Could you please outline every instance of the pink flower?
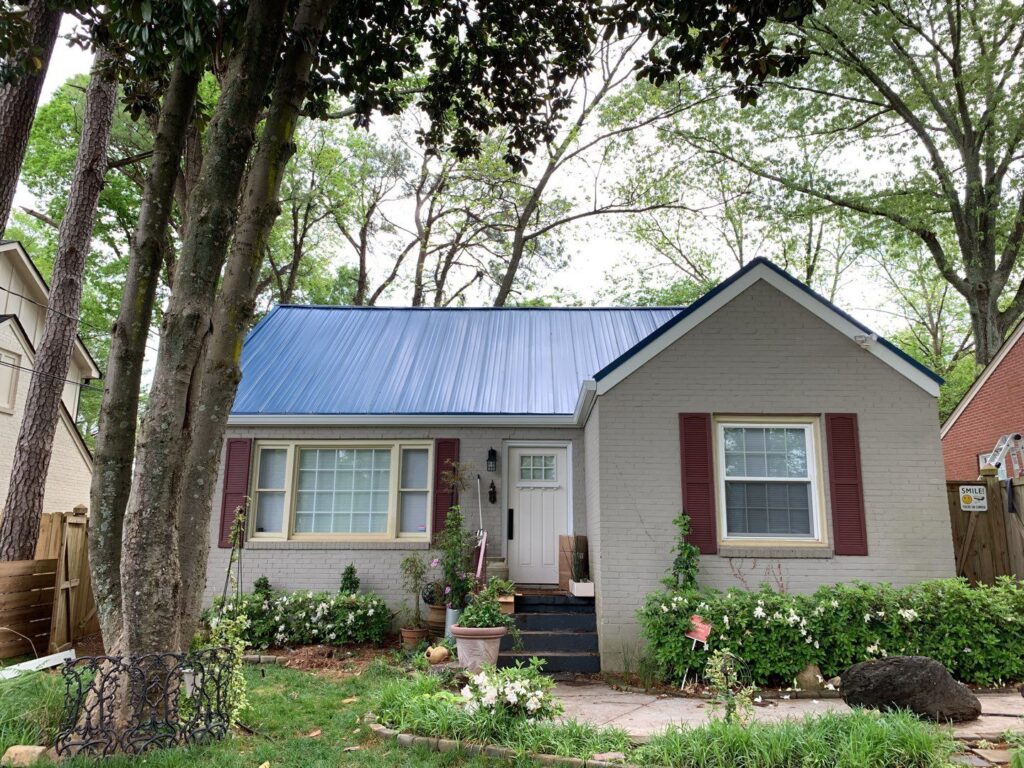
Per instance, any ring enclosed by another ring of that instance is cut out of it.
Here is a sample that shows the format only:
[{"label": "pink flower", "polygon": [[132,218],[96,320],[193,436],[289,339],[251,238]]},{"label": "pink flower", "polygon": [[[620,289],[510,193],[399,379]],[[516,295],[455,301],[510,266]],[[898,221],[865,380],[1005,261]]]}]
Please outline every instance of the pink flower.
[{"label": "pink flower", "polygon": [[451,593],[451,587],[446,585],[444,594],[447,595]]},{"label": "pink flower", "polygon": [[435,557],[431,562],[430,565],[431,568],[436,568],[438,567],[440,563],[440,559]]}]

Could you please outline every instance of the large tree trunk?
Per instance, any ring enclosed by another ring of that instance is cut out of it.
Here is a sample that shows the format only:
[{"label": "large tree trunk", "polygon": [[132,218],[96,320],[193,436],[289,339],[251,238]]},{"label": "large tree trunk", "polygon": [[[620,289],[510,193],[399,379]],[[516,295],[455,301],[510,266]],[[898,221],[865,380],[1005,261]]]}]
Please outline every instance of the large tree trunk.
[{"label": "large tree trunk", "polygon": [[33,0],[28,4],[27,19],[32,31],[31,45],[33,49],[32,54],[40,60],[39,69],[15,83],[0,87],[0,192],[0,235],[3,234],[15,194],[22,164],[27,148],[31,128],[52,53],[59,30],[62,14],[59,8],[46,0]]},{"label": "large tree trunk", "polygon": [[122,628],[120,566],[124,513],[130,493],[142,370],[168,234],[180,162],[201,72],[185,70],[180,62],[174,68],[163,100],[155,135],[152,158],[133,239],[118,318],[113,328],[93,461],[89,546],[93,589],[96,596],[105,648],[115,649]]},{"label": "large tree trunk", "polygon": [[202,595],[206,583],[212,492],[219,471],[221,451],[226,424],[241,375],[239,365],[242,343],[252,321],[265,245],[280,211],[279,193],[286,167],[295,150],[293,137],[309,85],[310,69],[331,8],[337,0],[303,0],[294,23],[289,45],[274,84],[272,100],[254,160],[247,175],[240,214],[222,286],[213,316],[213,331],[203,364],[188,456],[182,480],[178,511],[183,533],[179,543],[182,580],[179,626],[183,645],[188,643],[195,631],[200,615]]},{"label": "large tree trunk", "polygon": [[35,356],[24,414],[15,450],[7,499],[0,525],[0,560],[30,559],[34,556],[53,441],[60,413],[61,397],[76,339],[83,278],[100,193],[103,187],[111,125],[117,102],[117,83],[106,56],[102,51],[97,58],[87,91],[83,127],[66,211],[61,223],[42,338]]},{"label": "large tree trunk", "polygon": [[139,437],[132,487],[124,519],[121,571],[124,652],[130,655],[181,649],[178,631],[180,568],[178,553],[180,528],[176,513],[176,500],[189,443],[191,402],[197,394],[194,381],[210,329],[217,284],[233,226],[241,181],[255,138],[255,129],[282,41],[286,0],[254,0],[249,4],[241,39],[229,63],[219,99],[207,133],[207,152],[197,184],[190,194],[185,235],[174,275],[174,286],[162,324],[161,341],[148,406]]}]

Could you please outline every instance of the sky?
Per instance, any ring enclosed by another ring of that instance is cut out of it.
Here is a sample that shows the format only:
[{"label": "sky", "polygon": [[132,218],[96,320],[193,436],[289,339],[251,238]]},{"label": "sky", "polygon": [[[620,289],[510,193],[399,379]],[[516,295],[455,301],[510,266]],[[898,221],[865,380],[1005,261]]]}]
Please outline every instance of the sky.
[{"label": "sky", "polygon": [[[608,227],[589,223],[566,230],[566,238],[569,261],[567,266],[551,276],[546,286],[577,297],[584,303],[606,302],[609,289],[614,287],[608,278],[622,263],[631,261],[635,255],[631,251],[633,246],[614,236]],[[69,16],[65,16],[60,37],[55,48],[44,84],[41,103],[45,102],[70,77],[88,72],[92,61],[92,54],[67,43],[66,35],[72,31],[76,22]],[[864,322],[884,333],[892,328],[892,319],[879,310],[886,298],[879,295],[878,286],[862,275],[857,275],[845,286],[838,299],[843,308],[853,313]],[[21,187],[15,200],[16,205],[33,206],[32,196]],[[481,303],[482,296],[472,303]]]}]

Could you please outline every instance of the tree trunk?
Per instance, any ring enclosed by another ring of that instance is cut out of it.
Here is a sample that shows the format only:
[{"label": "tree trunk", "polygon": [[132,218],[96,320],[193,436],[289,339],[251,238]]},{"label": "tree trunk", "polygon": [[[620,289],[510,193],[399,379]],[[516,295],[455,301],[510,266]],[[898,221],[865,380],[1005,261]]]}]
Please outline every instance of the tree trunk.
[{"label": "tree trunk", "polygon": [[987,282],[978,282],[972,294],[965,297],[968,303],[975,345],[975,359],[980,366],[988,365],[1004,341],[1004,331],[1001,326],[999,309]]},{"label": "tree trunk", "polygon": [[31,128],[52,53],[59,30],[62,14],[60,9],[45,0],[33,0],[28,4],[27,19],[32,30],[31,45],[41,64],[38,70],[15,83],[0,87],[0,146],[3,150],[0,154],[0,236],[4,232],[15,194],[22,164],[27,148]]},{"label": "tree trunk", "polygon": [[42,338],[35,356],[24,414],[15,450],[5,511],[0,522],[0,560],[30,559],[34,556],[54,436],[60,415],[61,397],[76,339],[84,269],[89,250],[99,195],[103,187],[110,131],[117,100],[117,81],[109,67],[109,58],[101,51],[96,60],[86,95],[86,107],[74,174],[68,194],[68,205],[61,223]]},{"label": "tree trunk", "polygon": [[89,545],[92,580],[106,649],[118,647],[121,628],[121,593],[120,570],[123,518],[131,487],[141,377],[172,210],[181,157],[201,73],[186,71],[180,62],[174,68],[163,101],[154,141],[153,154],[140,208],[139,217],[131,245],[128,268],[118,318],[113,327],[93,462]]},{"label": "tree trunk", "polygon": [[219,99],[207,133],[207,151],[199,179],[190,194],[185,233],[174,276],[174,285],[163,320],[160,346],[148,406],[139,437],[131,490],[124,518],[121,571],[124,652],[130,655],[181,649],[177,627],[180,578],[179,529],[175,501],[188,446],[194,382],[210,327],[216,288],[233,226],[240,185],[255,138],[255,129],[282,38],[286,0],[253,0],[248,8],[241,39],[230,59]]},{"label": "tree trunk", "polygon": [[279,193],[286,167],[295,150],[293,136],[308,88],[311,66],[331,8],[337,0],[303,0],[296,17],[287,51],[276,78],[271,103],[255,157],[247,175],[240,213],[222,286],[214,311],[212,336],[203,364],[190,447],[181,485],[178,513],[183,531],[179,545],[182,580],[179,623],[182,643],[187,644],[193,635],[199,618],[203,591],[206,581],[212,494],[218,473],[225,427],[241,375],[239,364],[242,343],[252,320],[265,244],[280,212]]}]

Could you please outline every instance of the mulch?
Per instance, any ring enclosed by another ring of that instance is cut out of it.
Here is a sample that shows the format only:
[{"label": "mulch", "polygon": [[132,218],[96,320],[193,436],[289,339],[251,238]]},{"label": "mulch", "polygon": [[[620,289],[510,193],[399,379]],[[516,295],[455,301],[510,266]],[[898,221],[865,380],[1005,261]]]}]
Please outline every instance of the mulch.
[{"label": "mulch", "polygon": [[266,651],[267,655],[279,656],[279,665],[287,668],[324,674],[330,677],[350,677],[359,675],[379,657],[389,655],[398,649],[400,644],[397,639],[382,645],[360,645],[339,647],[320,645],[304,646],[293,649],[277,649]]}]

